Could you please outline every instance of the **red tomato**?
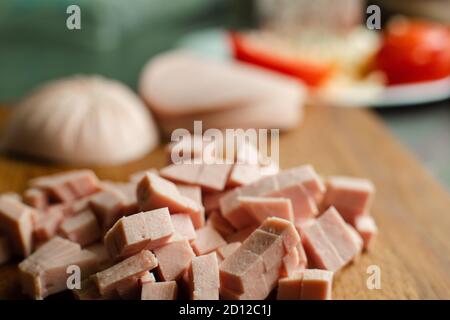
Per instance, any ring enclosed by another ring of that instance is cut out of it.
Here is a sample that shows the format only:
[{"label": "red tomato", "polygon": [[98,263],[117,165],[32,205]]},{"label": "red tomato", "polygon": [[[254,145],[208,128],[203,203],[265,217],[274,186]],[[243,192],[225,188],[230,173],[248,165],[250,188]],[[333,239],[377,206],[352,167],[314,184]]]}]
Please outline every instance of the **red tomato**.
[{"label": "red tomato", "polygon": [[283,56],[272,50],[264,50],[251,44],[245,37],[246,36],[238,33],[230,33],[230,38],[235,59],[256,65],[298,78],[300,79],[310,86],[318,86],[326,79],[330,76],[334,69],[333,65],[327,64],[318,64]]},{"label": "red tomato", "polygon": [[383,44],[377,56],[377,66],[380,70],[384,71],[390,84],[410,83],[417,82],[440,79],[450,75],[450,29],[445,26],[429,22],[419,21],[398,21],[391,24],[388,28],[383,37]]}]

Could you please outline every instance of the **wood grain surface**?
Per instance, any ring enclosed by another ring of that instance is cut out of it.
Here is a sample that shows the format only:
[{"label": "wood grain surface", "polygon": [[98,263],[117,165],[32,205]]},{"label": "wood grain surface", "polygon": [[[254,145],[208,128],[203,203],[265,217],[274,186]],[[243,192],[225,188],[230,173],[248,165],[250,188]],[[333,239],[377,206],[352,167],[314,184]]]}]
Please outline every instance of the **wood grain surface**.
[{"label": "wood grain surface", "polygon": [[[361,176],[372,179],[378,189],[372,212],[380,229],[379,236],[371,252],[362,256],[356,263],[347,267],[336,275],[333,292],[334,299],[450,299],[450,196],[444,189],[425,169],[420,163],[393,138],[379,118],[368,110],[318,107],[307,108],[305,122],[297,129],[281,135],[280,144],[280,161],[283,168],[310,163],[324,176],[334,174]],[[66,169],[66,167],[2,156],[0,160],[0,192],[13,191],[23,191],[29,178]],[[165,156],[162,147],[143,159],[124,166],[93,168],[102,179],[124,180],[134,171],[165,165]],[[0,267],[0,298],[21,298],[17,278],[17,268],[11,264]],[[371,265],[378,265],[381,270],[381,289],[369,290],[366,285],[368,276],[367,267]],[[5,119],[6,115],[4,111],[0,115],[1,124]]]}]

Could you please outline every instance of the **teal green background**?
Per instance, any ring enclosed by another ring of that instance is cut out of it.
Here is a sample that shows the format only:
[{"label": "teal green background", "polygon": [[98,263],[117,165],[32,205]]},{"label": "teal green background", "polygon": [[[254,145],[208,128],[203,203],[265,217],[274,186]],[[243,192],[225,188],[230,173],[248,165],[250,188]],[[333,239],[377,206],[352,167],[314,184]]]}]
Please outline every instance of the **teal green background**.
[{"label": "teal green background", "polygon": [[[0,0],[0,101],[14,101],[38,84],[50,79],[57,78],[77,73],[97,73],[123,81],[134,88],[141,68],[150,57],[159,52],[169,49],[183,36],[193,31],[215,26],[236,27],[249,22],[248,17],[244,17],[250,4],[248,0],[234,1],[212,0]],[[81,30],[68,30],[66,26],[67,7],[72,4],[78,4],[81,10]]]}]

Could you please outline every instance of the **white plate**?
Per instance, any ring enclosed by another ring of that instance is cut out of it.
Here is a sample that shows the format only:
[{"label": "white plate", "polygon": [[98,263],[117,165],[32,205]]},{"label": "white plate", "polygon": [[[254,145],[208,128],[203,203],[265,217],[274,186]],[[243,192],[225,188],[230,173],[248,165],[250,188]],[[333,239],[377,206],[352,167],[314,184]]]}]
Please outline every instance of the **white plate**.
[{"label": "white plate", "polygon": [[412,84],[394,85],[386,87],[379,98],[373,103],[371,105],[375,107],[391,107],[396,106],[396,107],[436,102],[450,98],[450,76],[444,79]]},{"label": "white plate", "polygon": [[[357,87],[344,89],[329,101],[334,101],[336,105],[340,106],[361,107],[359,106],[384,107],[401,107],[434,102],[444,100],[450,98],[450,76],[445,79],[414,84],[394,85],[383,88],[380,93],[376,88],[367,91]],[[231,49],[229,43],[227,43],[226,31],[222,29],[205,29],[204,31],[196,32],[189,34],[178,43],[177,47],[193,51],[206,56],[217,59],[232,59]]]}]

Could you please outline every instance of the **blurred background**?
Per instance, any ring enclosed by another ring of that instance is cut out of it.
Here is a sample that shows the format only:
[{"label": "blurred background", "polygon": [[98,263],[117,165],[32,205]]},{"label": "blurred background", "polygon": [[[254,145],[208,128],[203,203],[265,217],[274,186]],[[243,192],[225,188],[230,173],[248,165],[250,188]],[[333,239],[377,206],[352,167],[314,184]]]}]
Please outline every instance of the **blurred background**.
[{"label": "blurred background", "polygon": [[[444,98],[450,89],[440,83],[438,98],[429,97],[425,99],[396,96],[396,92],[387,98],[372,97],[389,85],[407,85],[422,81],[439,80],[439,76],[427,78],[389,77],[389,70],[384,70],[387,76],[380,80],[379,74],[371,69],[373,61],[367,57],[384,45],[381,34],[396,16],[419,18],[448,28],[450,24],[450,0],[344,0],[340,1],[326,0],[307,1],[303,0],[145,0],[1,0],[0,5],[0,105],[10,107],[33,88],[45,81],[79,73],[95,73],[120,80],[135,90],[142,66],[156,54],[175,47],[189,48],[222,59],[232,58],[233,51],[223,37],[227,30],[269,30],[280,38],[292,40],[294,47],[303,55],[319,56],[323,61],[340,60],[342,72],[325,86],[322,102],[343,101],[340,105],[357,105],[372,106],[387,123],[392,130],[421,160],[440,181],[450,188],[450,100]],[[367,17],[366,8],[374,3],[381,8],[381,30],[368,30],[365,25]],[[66,29],[67,7],[76,3],[81,9],[81,30]],[[383,67],[392,70],[391,60],[383,59]],[[257,36],[270,44],[277,40]],[[402,25],[390,34],[396,36]],[[415,92],[414,87],[406,87],[408,92]],[[356,66],[359,57],[365,57]],[[350,99],[341,92],[349,93]],[[397,75],[403,72],[396,69]]]}]

